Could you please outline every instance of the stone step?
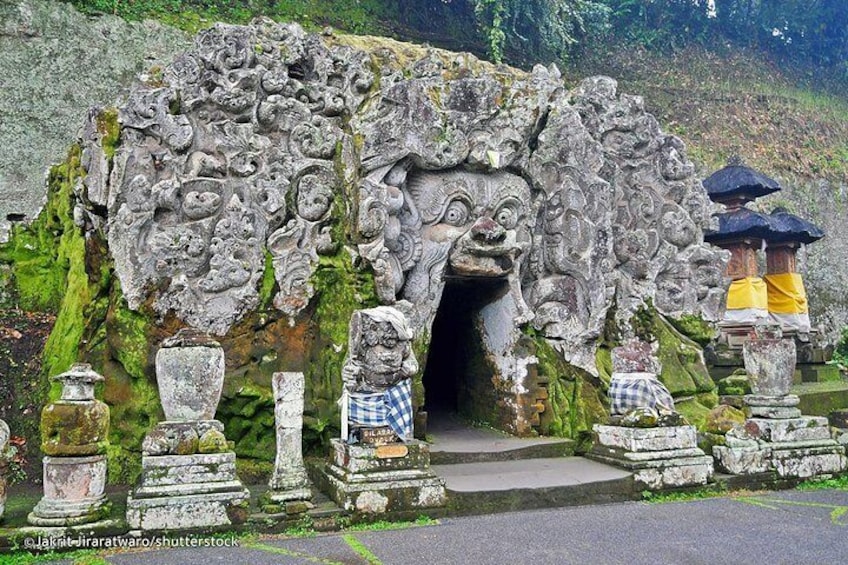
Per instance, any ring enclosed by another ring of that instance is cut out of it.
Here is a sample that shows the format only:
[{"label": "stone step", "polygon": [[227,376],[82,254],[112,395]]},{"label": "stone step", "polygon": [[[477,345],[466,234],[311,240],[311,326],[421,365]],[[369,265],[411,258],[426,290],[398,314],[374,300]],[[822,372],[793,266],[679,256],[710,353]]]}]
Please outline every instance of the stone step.
[{"label": "stone step", "polygon": [[827,417],[833,411],[848,408],[848,381],[842,379],[841,381],[817,383],[806,383],[793,386],[790,392],[799,396],[800,400],[798,407],[804,415]]},{"label": "stone step", "polygon": [[493,462],[569,456],[575,453],[575,441],[563,438],[540,437],[524,438],[515,437],[489,428],[473,427],[453,419],[440,421],[435,425],[429,426],[427,439],[430,443],[430,463],[436,465]]},{"label": "stone step", "polygon": [[632,474],[627,471],[585,458],[572,456],[561,457],[439,465],[433,465],[430,470],[445,480],[451,513],[470,514],[553,507],[638,499],[641,495],[634,485]]}]

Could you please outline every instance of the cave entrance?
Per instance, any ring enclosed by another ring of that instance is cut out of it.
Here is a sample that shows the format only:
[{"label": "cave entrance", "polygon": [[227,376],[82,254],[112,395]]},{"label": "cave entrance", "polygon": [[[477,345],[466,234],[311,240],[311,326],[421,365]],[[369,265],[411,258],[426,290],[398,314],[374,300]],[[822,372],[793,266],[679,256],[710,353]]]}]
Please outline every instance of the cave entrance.
[{"label": "cave entrance", "polygon": [[432,328],[430,344],[423,379],[428,428],[437,427],[440,419],[490,422],[496,402],[496,392],[493,385],[494,369],[484,337],[484,309],[494,307],[499,298],[508,292],[508,285],[504,279],[484,279],[450,278],[446,283]]}]

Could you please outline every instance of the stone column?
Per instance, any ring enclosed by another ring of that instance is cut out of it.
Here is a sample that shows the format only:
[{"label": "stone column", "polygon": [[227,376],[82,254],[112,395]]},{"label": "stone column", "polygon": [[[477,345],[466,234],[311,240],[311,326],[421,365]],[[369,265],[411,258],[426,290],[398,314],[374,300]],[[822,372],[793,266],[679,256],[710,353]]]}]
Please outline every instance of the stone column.
[{"label": "stone column", "polygon": [[0,420],[0,521],[2,521],[5,509],[5,505],[7,494],[7,475],[9,462],[7,457],[10,435],[10,431],[8,426],[5,421]]},{"label": "stone column", "polygon": [[147,434],[142,445],[142,471],[140,480],[127,499],[127,521],[130,527],[145,530],[166,530],[231,525],[246,520],[249,494],[235,474],[235,453],[231,451],[223,432],[223,423],[213,420],[222,391],[225,368],[224,352],[221,346],[207,335],[192,329],[184,329],[163,342],[156,356],[156,373],[160,397],[166,418]]},{"label": "stone column", "polygon": [[[312,494],[303,461],[302,448],[302,433],[305,385],[303,372],[276,372],[272,378],[272,384],[275,403],[276,445],[277,449],[274,472],[269,482],[270,491],[267,496],[271,503],[286,503],[311,500]],[[287,512],[300,509],[305,510],[307,505],[297,505],[287,504]]]},{"label": "stone column", "polygon": [[107,471],[105,451],[108,443],[109,407],[94,397],[94,384],[105,379],[86,364],[76,364],[68,371],[55,377],[63,386],[61,398],[44,407],[41,417],[42,450],[45,454],[43,461],[43,497],[28,516],[28,521],[35,526],[62,527],[92,523],[105,518],[109,510],[108,501],[104,494]]}]

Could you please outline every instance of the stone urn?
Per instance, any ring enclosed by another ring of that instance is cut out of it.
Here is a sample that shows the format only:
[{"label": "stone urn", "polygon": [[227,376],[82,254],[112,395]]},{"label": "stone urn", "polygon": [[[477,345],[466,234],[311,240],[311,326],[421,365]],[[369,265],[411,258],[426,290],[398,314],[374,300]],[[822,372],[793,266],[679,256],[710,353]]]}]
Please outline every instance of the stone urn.
[{"label": "stone urn", "polygon": [[788,394],[792,383],[796,364],[796,348],[794,340],[782,338],[782,332],[779,326],[773,325],[761,325],[755,327],[752,337],[748,342],[743,345],[743,361],[751,386],[752,394],[762,396],[784,396]]},{"label": "stone urn", "polygon": [[225,370],[225,359],[223,350],[219,343],[206,334],[192,328],[184,328],[173,336],[163,341],[155,359],[156,375],[161,402],[167,421],[193,421],[213,419],[222,393]]},{"label": "stone urn", "polygon": [[0,522],[4,515],[7,492],[7,474],[9,462],[7,456],[10,437],[10,431],[8,426],[5,421],[0,420]]}]

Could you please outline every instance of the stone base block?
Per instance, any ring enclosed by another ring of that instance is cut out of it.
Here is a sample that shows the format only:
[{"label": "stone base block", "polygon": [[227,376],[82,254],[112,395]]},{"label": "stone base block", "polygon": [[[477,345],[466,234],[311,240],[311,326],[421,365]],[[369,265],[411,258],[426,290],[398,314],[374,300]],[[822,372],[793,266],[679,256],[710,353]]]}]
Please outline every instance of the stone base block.
[{"label": "stone base block", "polygon": [[771,442],[795,442],[826,441],[831,439],[827,418],[807,416],[803,417],[786,419],[750,418],[745,422],[745,429],[753,438]]},{"label": "stone base block", "polygon": [[844,471],[848,466],[845,453],[845,448],[831,441],[831,445],[816,447],[789,449],[777,449],[773,451],[772,459],[775,470],[782,477],[808,478],[823,475],[827,475]]},{"label": "stone base block", "polygon": [[732,474],[742,475],[773,471],[783,478],[805,478],[842,472],[848,467],[848,462],[845,455],[845,448],[833,440],[819,442],[777,443],[770,444],[762,443],[758,448],[714,446],[713,451],[717,466],[720,470]]},{"label": "stone base block", "polygon": [[796,407],[800,402],[800,397],[796,395],[773,396],[749,394],[744,396],[744,402],[749,406],[778,407]]},{"label": "stone base block", "polygon": [[310,488],[305,487],[282,490],[270,490],[265,494],[265,498],[269,501],[276,504],[282,504],[293,501],[308,501],[312,499],[312,492]]},{"label": "stone base block", "polygon": [[332,439],[331,444],[331,463],[337,467],[344,469],[349,474],[354,474],[415,470],[422,472],[428,472],[430,463],[429,444],[417,440],[378,446],[363,444],[349,444],[339,439]]},{"label": "stone base block", "polygon": [[418,441],[379,446],[356,444],[350,445],[340,440],[332,440],[332,462],[323,469],[324,477],[332,499],[346,510],[371,514],[439,507],[446,503],[446,492],[444,480],[434,475],[429,469],[429,445]]},{"label": "stone base block", "polygon": [[771,449],[745,448],[718,446],[713,446],[713,455],[716,467],[722,472],[737,475],[754,474],[765,472],[772,470],[771,457]]},{"label": "stone base block", "polygon": [[242,486],[236,475],[235,452],[213,454],[142,456],[142,471],[138,485],[133,494],[138,498],[168,494],[178,495],[199,494],[210,492],[238,491]]},{"label": "stone base block", "polygon": [[766,406],[748,406],[749,410],[752,417],[771,419],[791,419],[800,418],[802,414],[800,409],[792,407]]},{"label": "stone base block", "polygon": [[108,515],[110,508],[108,500],[104,495],[107,468],[105,455],[97,455],[85,457],[57,457],[45,456],[43,460],[43,469],[44,495],[28,516],[28,522],[34,526],[55,527],[73,526],[101,520]]},{"label": "stone base block", "polygon": [[131,528],[146,530],[170,530],[186,528],[211,527],[237,524],[246,520],[249,493],[235,474],[235,453],[229,452],[210,454],[142,456],[142,472],[139,483],[127,500],[127,522]]},{"label": "stone base block", "polygon": [[697,436],[694,426],[680,426],[645,428],[635,428],[616,426],[594,425],[593,430],[598,440],[588,456],[593,459],[632,471],[638,487],[651,490],[707,484],[713,473],[713,461],[697,446]]},{"label": "stone base block", "polygon": [[127,500],[127,522],[130,528],[135,529],[158,531],[237,525],[245,522],[248,516],[249,491],[243,487],[239,491],[215,492],[200,494],[140,498],[130,495]]},{"label": "stone base block", "polygon": [[650,452],[697,448],[697,435],[694,426],[678,426],[643,428],[603,425],[596,425],[592,427],[597,439],[596,444],[604,447],[621,450],[625,452]]}]

